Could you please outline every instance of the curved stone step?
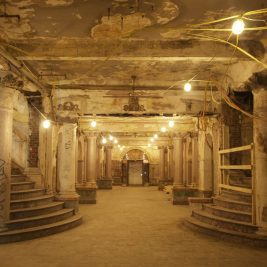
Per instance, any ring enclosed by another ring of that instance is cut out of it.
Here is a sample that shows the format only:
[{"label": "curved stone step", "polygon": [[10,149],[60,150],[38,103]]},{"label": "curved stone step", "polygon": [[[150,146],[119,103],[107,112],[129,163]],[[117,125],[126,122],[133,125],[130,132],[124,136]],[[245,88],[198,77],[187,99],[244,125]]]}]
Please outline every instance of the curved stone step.
[{"label": "curved stone step", "polygon": [[22,190],[33,189],[35,185],[35,182],[29,181],[24,181],[20,182],[15,182],[11,183],[11,191],[18,191]]},{"label": "curved stone step", "polygon": [[215,226],[219,228],[222,228],[234,231],[246,233],[254,233],[257,231],[258,227],[250,223],[237,221],[224,218],[211,214],[203,210],[195,210],[193,211],[192,212],[192,217],[196,218],[202,222],[210,224]]},{"label": "curved stone step", "polygon": [[248,203],[252,203],[252,198],[251,194],[244,193],[231,190],[228,190],[225,189],[221,190],[221,196],[226,198],[229,199],[236,201],[239,201]]},{"label": "curved stone step", "polygon": [[252,213],[248,212],[233,210],[234,209],[229,209],[212,204],[205,204],[204,206],[203,204],[203,209],[212,214],[217,216],[229,219],[234,220],[252,223]]},{"label": "curved stone step", "polygon": [[52,202],[54,200],[54,196],[52,195],[43,195],[39,197],[25,199],[15,200],[11,200],[10,204],[11,208],[11,210],[14,209],[20,209],[34,207],[41,205],[47,204]]},{"label": "curved stone step", "polygon": [[242,211],[248,212],[252,212],[252,204],[250,203],[239,201],[237,201],[229,199],[219,196],[214,198],[213,199],[213,203],[219,206],[226,207],[224,208],[230,209]]},{"label": "curved stone step", "polygon": [[30,189],[14,191],[11,191],[11,200],[18,200],[22,199],[33,198],[38,197],[44,195],[45,191],[44,189],[37,189],[33,188],[35,189]]},{"label": "curved stone step", "polygon": [[43,225],[41,226],[23,229],[9,231],[3,232],[0,233],[0,243],[6,243],[15,242],[32,239],[57,233],[64,231],[77,226],[81,224],[82,222],[82,216],[79,214],[72,216],[69,218],[55,223]]},{"label": "curved stone step", "polygon": [[11,175],[11,182],[22,182],[27,180],[27,177],[24,175],[18,174],[20,175]]},{"label": "curved stone step", "polygon": [[233,241],[245,243],[249,245],[261,246],[262,247],[267,247],[267,236],[265,236],[254,234],[245,233],[241,232],[233,231],[227,229],[219,228],[213,225],[202,222],[198,220],[193,217],[188,217],[190,218],[186,218],[184,222],[186,226],[193,230],[195,230],[201,233],[217,237],[221,239],[227,240],[232,242]]},{"label": "curved stone step", "polygon": [[37,216],[57,211],[63,209],[64,206],[64,202],[55,202],[57,201],[46,204],[34,207],[18,209],[10,210],[10,216],[11,220],[21,219],[34,216]]},{"label": "curved stone step", "polygon": [[63,209],[58,211],[57,211],[47,214],[31,217],[20,219],[15,220],[11,220],[6,223],[8,227],[9,230],[20,229],[30,228],[31,227],[35,227],[47,224],[55,223],[59,221],[61,221],[70,217],[75,214],[73,209]]}]

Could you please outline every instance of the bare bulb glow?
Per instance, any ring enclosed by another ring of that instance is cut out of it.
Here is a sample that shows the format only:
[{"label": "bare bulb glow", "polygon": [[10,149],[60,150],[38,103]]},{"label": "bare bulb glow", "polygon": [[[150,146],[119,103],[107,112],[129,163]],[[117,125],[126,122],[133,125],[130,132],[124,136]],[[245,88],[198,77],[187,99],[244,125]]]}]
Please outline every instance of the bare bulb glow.
[{"label": "bare bulb glow", "polygon": [[114,143],[117,144],[118,142],[118,140],[116,139],[114,139]]},{"label": "bare bulb glow", "polygon": [[151,144],[149,142],[147,146],[150,147],[151,147]]},{"label": "bare bulb glow", "polygon": [[95,128],[97,124],[95,120],[94,119],[91,123],[91,127]]},{"label": "bare bulb glow", "polygon": [[165,133],[167,130],[167,128],[166,127],[162,127],[161,130],[161,132]]},{"label": "bare bulb glow", "polygon": [[103,143],[101,144],[106,144],[107,143],[107,139],[104,137],[103,137],[101,142]]},{"label": "bare bulb glow", "polygon": [[158,134],[155,134],[154,137],[154,139],[157,139],[158,138]]},{"label": "bare bulb glow", "polygon": [[150,138],[150,141],[153,142],[154,142],[154,138]]},{"label": "bare bulb glow", "polygon": [[51,124],[50,120],[46,120],[48,119],[44,120],[42,124],[43,126],[43,128],[47,129],[48,128],[52,125]]},{"label": "bare bulb glow", "polygon": [[190,92],[192,88],[191,84],[188,82],[184,85],[184,91],[186,92]]},{"label": "bare bulb glow", "polygon": [[110,142],[111,141],[115,138],[111,135],[109,137]]},{"label": "bare bulb glow", "polygon": [[168,125],[170,126],[168,127],[173,127],[174,125],[174,121],[170,120],[172,121],[169,121]]},{"label": "bare bulb glow", "polygon": [[232,26],[232,32],[237,35],[241,34],[244,30],[245,26],[245,24],[242,19],[239,19],[235,20]]},{"label": "bare bulb glow", "polygon": [[120,147],[120,151],[124,150],[122,149],[124,148]]}]

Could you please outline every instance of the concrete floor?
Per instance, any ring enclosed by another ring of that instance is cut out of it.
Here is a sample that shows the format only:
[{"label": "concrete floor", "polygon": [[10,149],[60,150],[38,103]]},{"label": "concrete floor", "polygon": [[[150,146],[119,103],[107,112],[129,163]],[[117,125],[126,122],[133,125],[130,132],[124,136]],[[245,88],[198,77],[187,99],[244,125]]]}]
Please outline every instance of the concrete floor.
[{"label": "concrete floor", "polygon": [[98,191],[98,205],[81,205],[80,210],[84,217],[84,223],[79,227],[63,233],[29,241],[4,245],[0,245],[0,267],[39,266],[63,267],[74,266],[113,267],[126,266],[148,267],[171,266],[209,266],[260,267],[267,266],[267,249],[251,248],[222,241],[193,232],[182,225],[182,219],[189,215],[189,208],[185,206],[173,206],[168,200],[168,196],[162,192],[157,191],[156,187],[134,187],[126,188],[116,187],[111,191]]}]

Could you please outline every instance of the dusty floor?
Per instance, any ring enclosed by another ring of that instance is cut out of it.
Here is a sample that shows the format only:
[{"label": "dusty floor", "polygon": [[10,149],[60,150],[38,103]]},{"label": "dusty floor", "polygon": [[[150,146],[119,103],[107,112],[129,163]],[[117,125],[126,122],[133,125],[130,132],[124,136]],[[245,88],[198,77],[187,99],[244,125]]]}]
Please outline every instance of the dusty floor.
[{"label": "dusty floor", "polygon": [[154,187],[124,188],[116,187],[111,191],[98,191],[98,205],[82,205],[80,209],[84,217],[84,223],[79,227],[66,232],[34,240],[0,246],[0,267],[32,266],[36,267],[49,266],[57,267],[80,266],[106,267],[111,266],[146,266],[177,266],[181,267],[188,266],[243,266],[263,267],[267,265],[267,249],[259,249],[233,244],[192,232],[181,224],[183,218],[189,214],[189,209],[185,206],[172,206],[168,200],[168,196]]}]

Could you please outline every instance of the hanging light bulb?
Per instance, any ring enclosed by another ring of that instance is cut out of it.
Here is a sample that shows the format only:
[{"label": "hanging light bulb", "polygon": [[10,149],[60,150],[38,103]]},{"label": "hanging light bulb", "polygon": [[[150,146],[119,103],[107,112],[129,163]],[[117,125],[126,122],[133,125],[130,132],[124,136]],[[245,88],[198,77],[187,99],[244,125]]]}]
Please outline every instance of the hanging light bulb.
[{"label": "hanging light bulb", "polygon": [[158,134],[154,134],[154,139],[157,139],[158,138]]},{"label": "hanging light bulb", "polygon": [[165,133],[167,130],[167,128],[165,127],[161,127],[161,132]]},{"label": "hanging light bulb", "polygon": [[116,140],[115,138],[113,142],[115,143],[113,144],[115,144],[119,143],[118,142],[117,138]]},{"label": "hanging light bulb", "polygon": [[174,121],[172,119],[171,121],[169,121],[168,125],[170,125],[168,126],[172,128],[174,125]]},{"label": "hanging light bulb", "polygon": [[151,144],[149,142],[147,146],[150,147],[151,147]]},{"label": "hanging light bulb", "polygon": [[115,138],[111,135],[109,137],[110,142],[111,141]]},{"label": "hanging light bulb", "polygon": [[48,119],[44,120],[42,124],[43,128],[47,129],[48,128],[52,125],[51,124],[50,120],[46,120]]},{"label": "hanging light bulb", "polygon": [[245,25],[244,21],[242,19],[238,19],[236,20],[235,20],[232,26],[232,33],[236,34],[237,35],[241,34],[244,31]]},{"label": "hanging light bulb", "polygon": [[190,92],[192,88],[191,84],[188,82],[186,84],[185,82],[184,89],[185,92]]},{"label": "hanging light bulb", "polygon": [[120,151],[124,150],[122,149],[124,148],[120,147]]},{"label": "hanging light bulb", "polygon": [[107,139],[104,137],[103,137],[101,142],[103,143],[101,144],[106,144],[107,143]]},{"label": "hanging light bulb", "polygon": [[149,141],[154,142],[154,138],[153,137],[149,139],[151,140]]},{"label": "hanging light bulb", "polygon": [[97,124],[95,120],[91,121],[91,127],[95,128]]}]

